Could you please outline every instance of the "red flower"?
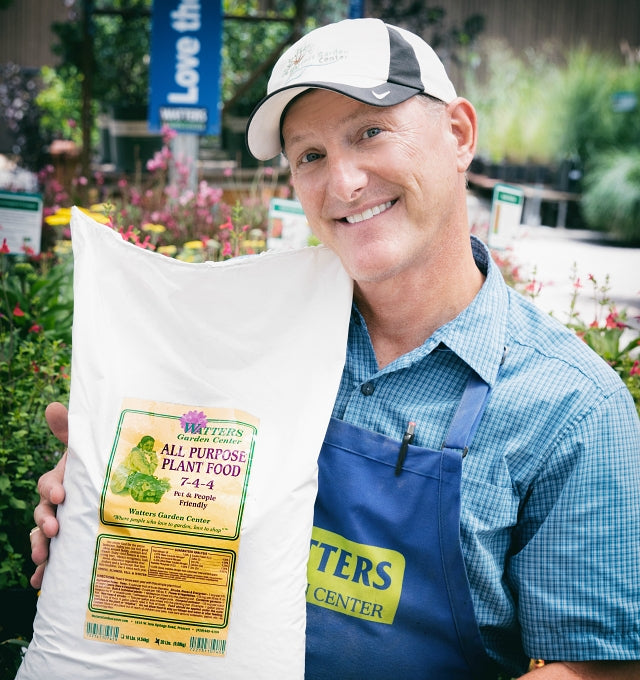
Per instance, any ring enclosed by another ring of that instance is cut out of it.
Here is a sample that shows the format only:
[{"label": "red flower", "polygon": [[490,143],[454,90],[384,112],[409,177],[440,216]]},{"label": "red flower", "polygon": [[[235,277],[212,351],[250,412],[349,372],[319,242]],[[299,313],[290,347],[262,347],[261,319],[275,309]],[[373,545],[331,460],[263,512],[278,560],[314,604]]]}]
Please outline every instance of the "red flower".
[{"label": "red flower", "polygon": [[2,254],[6,254],[10,253],[10,250],[7,244],[7,241],[5,237],[0,248],[0,253]]},{"label": "red flower", "polygon": [[630,370],[629,375],[631,376],[636,375],[640,376],[640,361],[636,360],[635,360]]},{"label": "red flower", "polygon": [[29,332],[38,333],[42,331],[43,329],[44,328],[40,325],[38,324],[34,324],[29,328]]},{"label": "red flower", "polygon": [[21,310],[18,304],[15,305],[13,312],[13,316],[18,317],[24,317],[25,313]]},{"label": "red flower", "polygon": [[606,321],[606,327],[611,329],[612,328],[626,328],[625,324],[620,322],[618,319],[619,318],[616,311],[614,310],[607,316]]}]

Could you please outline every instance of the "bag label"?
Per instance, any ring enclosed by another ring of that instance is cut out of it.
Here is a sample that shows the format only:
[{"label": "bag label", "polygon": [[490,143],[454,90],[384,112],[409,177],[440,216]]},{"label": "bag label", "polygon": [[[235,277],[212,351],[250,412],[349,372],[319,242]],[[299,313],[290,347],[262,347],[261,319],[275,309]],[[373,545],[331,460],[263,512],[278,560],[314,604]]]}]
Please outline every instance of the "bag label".
[{"label": "bag label", "polygon": [[126,399],[123,404],[107,468],[100,503],[100,530],[97,539],[84,637],[126,645],[220,656],[224,655],[242,518],[259,419],[235,409],[208,408]]}]

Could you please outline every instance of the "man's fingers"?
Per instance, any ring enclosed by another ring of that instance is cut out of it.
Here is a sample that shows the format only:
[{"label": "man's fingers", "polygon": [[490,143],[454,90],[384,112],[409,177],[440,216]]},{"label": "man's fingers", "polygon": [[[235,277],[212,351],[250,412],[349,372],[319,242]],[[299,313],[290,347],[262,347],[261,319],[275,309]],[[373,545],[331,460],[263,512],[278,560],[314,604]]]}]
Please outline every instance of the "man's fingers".
[{"label": "man's fingers", "polygon": [[30,536],[32,561],[37,565],[44,564],[48,558],[49,548],[49,539],[39,527],[35,527],[31,532]]},{"label": "man's fingers", "polygon": [[[55,507],[64,501],[65,493],[63,483],[66,464],[67,453],[65,452],[54,468],[40,477],[38,481],[38,492],[40,496],[40,501],[34,513],[34,517],[37,525],[44,529],[42,525],[41,521],[50,515],[55,515]],[[41,511],[41,516],[37,517],[35,513],[38,512],[39,507]]]},{"label": "man's fingers", "polygon": [[46,565],[46,562],[38,566],[33,574],[30,579],[30,583],[32,587],[36,589],[40,589],[42,585],[43,578]]},{"label": "man's fingers", "polygon": [[68,445],[68,410],[61,402],[52,402],[45,408],[45,416],[48,424],[52,432],[63,444]]}]

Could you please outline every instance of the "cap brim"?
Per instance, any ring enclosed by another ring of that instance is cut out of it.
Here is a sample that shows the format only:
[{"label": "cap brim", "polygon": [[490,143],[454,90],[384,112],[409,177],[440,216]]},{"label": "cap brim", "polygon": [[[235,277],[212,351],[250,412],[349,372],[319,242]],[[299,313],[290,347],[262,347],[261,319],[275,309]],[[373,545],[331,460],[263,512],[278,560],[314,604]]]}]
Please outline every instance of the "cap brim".
[{"label": "cap brim", "polygon": [[293,86],[283,88],[268,95],[256,106],[249,119],[246,132],[246,141],[249,151],[259,160],[269,160],[282,152],[280,131],[282,115],[288,104],[297,96],[310,89],[323,89],[333,91],[370,105],[387,107],[398,104],[421,92],[422,90],[404,85],[386,82],[378,86],[365,88],[327,82],[310,82],[306,83],[297,83]]}]

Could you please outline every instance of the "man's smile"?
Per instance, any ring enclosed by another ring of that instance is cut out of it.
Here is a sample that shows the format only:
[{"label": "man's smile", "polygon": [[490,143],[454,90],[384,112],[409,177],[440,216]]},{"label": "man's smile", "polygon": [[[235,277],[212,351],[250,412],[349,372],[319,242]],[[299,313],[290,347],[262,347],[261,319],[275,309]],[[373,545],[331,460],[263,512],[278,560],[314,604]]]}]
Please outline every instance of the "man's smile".
[{"label": "man's smile", "polygon": [[387,201],[387,202],[366,210],[360,213],[349,215],[344,218],[349,224],[353,224],[361,222],[381,213],[384,212],[392,206],[396,201]]}]

